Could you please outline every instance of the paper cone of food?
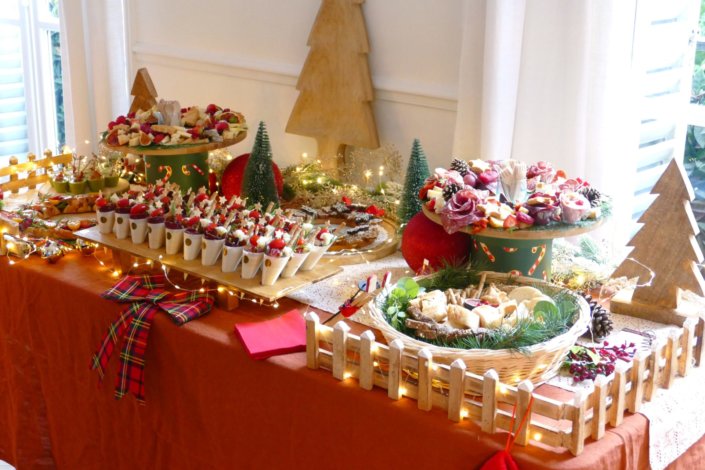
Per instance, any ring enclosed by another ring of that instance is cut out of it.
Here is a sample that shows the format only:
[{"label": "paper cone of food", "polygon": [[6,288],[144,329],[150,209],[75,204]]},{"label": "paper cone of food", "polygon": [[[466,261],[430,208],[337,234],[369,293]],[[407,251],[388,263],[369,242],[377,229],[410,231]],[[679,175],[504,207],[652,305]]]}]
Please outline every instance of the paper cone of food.
[{"label": "paper cone of food", "polygon": [[130,231],[132,242],[135,244],[140,244],[144,242],[146,238],[147,232],[147,217],[138,219],[130,218]]},{"label": "paper cone of food", "polygon": [[124,213],[115,213],[115,220],[113,228],[116,238],[121,239],[126,239],[129,234],[129,215]]},{"label": "paper cone of food", "polygon": [[210,266],[215,264],[219,257],[223,248],[225,240],[221,238],[222,239],[212,239],[204,237],[202,243],[201,259],[202,265],[206,266]]},{"label": "paper cone of food", "polygon": [[227,245],[223,247],[222,260],[221,268],[222,272],[234,272],[237,268],[242,258],[243,254],[244,247],[240,246],[227,246]]},{"label": "paper cone of food", "polygon": [[165,238],[166,254],[169,255],[177,254],[181,249],[183,245],[183,236],[185,229],[183,228],[165,228]]},{"label": "paper cone of food", "polygon": [[196,259],[199,255],[201,251],[201,242],[203,237],[203,233],[194,233],[187,230],[183,235],[183,258],[187,261]]},{"label": "paper cone of food", "polygon": [[261,285],[272,286],[277,280],[290,259],[290,256],[275,256],[265,255],[262,267],[262,272]]},{"label": "paper cone of food", "polygon": [[165,239],[165,226],[164,222],[148,222],[148,240],[149,248],[155,250],[160,249],[164,245]]},{"label": "paper cone of food", "polygon": [[242,266],[241,275],[242,279],[250,279],[254,278],[258,271],[262,263],[262,260],[265,254],[261,252],[252,252],[245,250],[242,257]]},{"label": "paper cone of food", "polygon": [[308,257],[305,259],[300,268],[301,271],[308,271],[313,269],[331,245],[322,246],[314,246],[312,247]]},{"label": "paper cone of food", "polygon": [[96,214],[98,223],[99,231],[102,234],[109,234],[113,231],[113,227],[115,219],[115,210],[103,211],[99,209]]},{"label": "paper cone of food", "polygon": [[289,278],[294,276],[309,255],[308,251],[305,252],[297,253],[296,252],[291,255],[287,264],[284,268],[281,275],[282,278]]}]

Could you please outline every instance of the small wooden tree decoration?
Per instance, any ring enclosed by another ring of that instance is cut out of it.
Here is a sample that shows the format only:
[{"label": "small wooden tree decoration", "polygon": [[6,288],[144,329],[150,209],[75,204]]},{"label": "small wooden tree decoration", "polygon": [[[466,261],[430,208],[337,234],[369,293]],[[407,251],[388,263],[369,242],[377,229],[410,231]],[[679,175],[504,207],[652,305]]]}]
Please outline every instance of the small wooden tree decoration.
[{"label": "small wooden tree decoration", "polygon": [[157,103],[157,91],[146,68],[140,68],[137,72],[132,86],[131,93],[134,97],[129,112],[137,112],[139,109],[145,111],[149,109]]},{"label": "small wooden tree decoration", "polygon": [[308,39],[310,50],[303,67],[296,87],[300,92],[291,114],[286,128],[286,132],[312,137],[317,140],[319,157],[325,169],[337,170],[339,155],[344,155],[345,145],[373,148],[380,147],[375,120],[371,104],[374,95],[367,58],[369,47],[362,9],[363,0],[323,0]]},{"label": "small wooden tree decoration", "polygon": [[673,159],[650,192],[658,196],[638,220],[643,226],[627,244],[634,247],[630,255],[637,263],[628,258],[615,270],[611,277],[625,276],[630,279],[638,276],[638,285],[629,298],[630,291],[621,291],[611,302],[611,311],[665,323],[682,324],[686,317],[693,314],[693,306],[682,298],[682,290],[689,290],[700,296],[705,295],[705,281],[700,273],[698,265],[703,261],[703,256],[695,237],[700,232],[689,203],[694,199],[693,189],[681,164]]}]

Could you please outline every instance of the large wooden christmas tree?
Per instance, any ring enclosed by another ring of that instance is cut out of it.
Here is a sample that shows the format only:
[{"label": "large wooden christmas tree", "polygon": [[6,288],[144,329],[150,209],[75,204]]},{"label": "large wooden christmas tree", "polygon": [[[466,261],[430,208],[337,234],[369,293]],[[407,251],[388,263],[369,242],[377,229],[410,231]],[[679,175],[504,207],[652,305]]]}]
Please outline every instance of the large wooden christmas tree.
[{"label": "large wooden christmas tree", "polygon": [[699,270],[699,265],[704,259],[695,237],[700,232],[689,203],[694,197],[693,189],[681,164],[673,159],[650,192],[658,196],[637,222],[644,224],[627,245],[634,247],[627,259],[615,270],[612,277],[624,276],[631,278],[638,277],[637,285],[629,299],[629,292],[622,291],[611,302],[612,311],[666,323],[682,324],[686,316],[693,314],[693,306],[683,299],[682,290],[688,290],[702,297],[705,293],[705,282]]},{"label": "large wooden christmas tree", "polygon": [[346,145],[370,148],[380,147],[376,125],[371,103],[374,97],[367,56],[370,51],[362,9],[363,0],[323,0],[308,39],[310,49],[297,83],[297,88],[300,92],[285,130],[290,133],[314,137],[318,144],[318,155],[325,169],[337,169],[339,156],[343,154]]}]

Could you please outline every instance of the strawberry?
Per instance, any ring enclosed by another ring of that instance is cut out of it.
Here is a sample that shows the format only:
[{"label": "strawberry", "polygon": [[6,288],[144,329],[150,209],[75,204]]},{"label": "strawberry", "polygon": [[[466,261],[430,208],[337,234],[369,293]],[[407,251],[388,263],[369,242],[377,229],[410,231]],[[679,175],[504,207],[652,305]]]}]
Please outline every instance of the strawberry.
[{"label": "strawberry", "polygon": [[351,198],[347,197],[348,196],[344,196],[342,197],[342,201],[346,206],[350,206],[352,203],[352,202]]},{"label": "strawberry", "polygon": [[256,247],[257,245],[258,239],[259,241],[260,236],[255,234],[250,238],[249,242],[251,246]]},{"label": "strawberry", "polygon": [[125,198],[123,198],[117,201],[117,207],[122,208],[128,207],[130,204],[130,203],[129,199]]},{"label": "strawberry", "polygon": [[431,210],[433,211],[435,209],[436,201],[434,198],[433,200],[429,201],[427,207]]},{"label": "strawberry", "polygon": [[148,210],[148,206],[145,204],[136,204],[136,205],[132,207],[130,211],[130,215],[138,215],[144,213]]},{"label": "strawberry", "polygon": [[256,210],[253,210],[249,212],[249,217],[255,219],[259,219],[261,218],[261,214],[260,212]]},{"label": "strawberry", "polygon": [[517,219],[515,215],[510,215],[504,220],[503,224],[503,228],[508,229],[515,228],[517,224]]},{"label": "strawberry", "polygon": [[229,130],[230,127],[228,122],[223,120],[219,120],[215,125],[215,130],[221,135],[224,131]]},{"label": "strawberry", "polygon": [[197,204],[205,200],[206,199],[208,199],[208,195],[205,193],[200,193],[195,197],[194,202]]},{"label": "strawberry", "polygon": [[193,226],[199,223],[200,221],[200,217],[196,216],[192,216],[184,222],[184,226],[185,225],[189,227]]},{"label": "strawberry", "polygon": [[165,196],[160,199],[160,202],[165,205],[169,205],[171,202],[170,198],[167,196]]},{"label": "strawberry", "polygon": [[164,213],[165,212],[161,209],[159,208],[150,212],[150,217],[159,217],[163,215]]},{"label": "strawberry", "polygon": [[277,238],[272,240],[269,244],[269,248],[271,249],[282,250],[286,247],[286,243],[283,239],[279,238]]},{"label": "strawberry", "polygon": [[96,207],[100,208],[103,207],[108,204],[108,202],[105,198],[101,197],[99,197],[95,202]]},{"label": "strawberry", "polygon": [[329,232],[328,229],[324,228],[323,228],[317,233],[316,238],[317,240],[321,241],[324,234]]},{"label": "strawberry", "polygon": [[213,114],[220,109],[217,105],[213,104],[209,104],[206,108],[206,113],[211,114]]},{"label": "strawberry", "polygon": [[166,136],[168,134],[160,133],[156,133],[153,140],[153,143],[158,144],[162,142]]}]

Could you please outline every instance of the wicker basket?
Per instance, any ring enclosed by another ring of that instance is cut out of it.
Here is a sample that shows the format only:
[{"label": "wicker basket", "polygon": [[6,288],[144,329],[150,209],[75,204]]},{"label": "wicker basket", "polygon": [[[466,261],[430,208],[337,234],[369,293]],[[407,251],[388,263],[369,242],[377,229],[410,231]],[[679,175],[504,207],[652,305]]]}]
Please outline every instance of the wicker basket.
[{"label": "wicker basket", "polygon": [[[569,348],[573,346],[577,339],[587,329],[590,317],[588,303],[581,297],[575,294],[579,307],[578,318],[568,331],[548,341],[527,347],[521,352],[507,350],[471,349],[461,349],[436,346],[408,336],[393,328],[386,320],[381,306],[392,287],[383,292],[365,307],[365,312],[358,319],[380,330],[388,342],[398,338],[404,343],[406,351],[415,354],[424,347],[430,350],[436,363],[450,364],[457,359],[463,360],[470,372],[481,375],[492,368],[496,371],[501,382],[513,385],[523,380],[528,379],[535,384],[548,380],[557,373]],[[512,276],[502,273],[486,272],[486,283],[508,284],[517,285],[528,284],[558,291],[563,289],[557,286],[531,278]]]}]

